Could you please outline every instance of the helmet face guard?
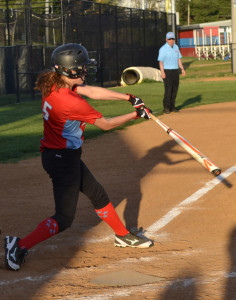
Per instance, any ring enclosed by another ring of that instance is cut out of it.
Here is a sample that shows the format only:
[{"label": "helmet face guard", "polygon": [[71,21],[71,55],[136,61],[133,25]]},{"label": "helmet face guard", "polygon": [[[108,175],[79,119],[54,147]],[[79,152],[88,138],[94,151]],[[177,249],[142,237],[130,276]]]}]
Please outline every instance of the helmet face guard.
[{"label": "helmet face guard", "polygon": [[96,61],[92,59],[89,59],[88,53],[85,47],[79,44],[68,43],[70,44],[65,44],[58,47],[53,51],[51,58],[51,64],[56,72],[69,78],[74,79],[83,77],[87,76],[87,71],[86,69],[96,65]]},{"label": "helmet face guard", "polygon": [[54,68],[57,73],[58,73],[68,77],[69,78],[73,79],[80,78],[86,76],[87,76],[87,71],[85,66],[81,66],[73,68],[67,69],[65,67],[57,66],[56,64]]}]

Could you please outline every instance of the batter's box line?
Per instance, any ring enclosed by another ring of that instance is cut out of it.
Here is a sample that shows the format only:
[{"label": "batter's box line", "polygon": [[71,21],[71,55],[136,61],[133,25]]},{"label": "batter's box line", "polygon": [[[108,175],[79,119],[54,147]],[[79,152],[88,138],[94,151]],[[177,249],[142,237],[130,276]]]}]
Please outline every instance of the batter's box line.
[{"label": "batter's box line", "polygon": [[178,216],[191,204],[195,202],[215,187],[220,183],[224,183],[227,187],[232,187],[232,183],[231,185],[226,179],[228,177],[235,172],[236,172],[236,165],[231,167],[225,171],[220,175],[212,180],[208,182],[201,188],[169,211],[169,212],[160,219],[153,224],[147,228],[148,235],[152,237],[152,236],[156,235],[157,232],[168,224],[174,219]]}]

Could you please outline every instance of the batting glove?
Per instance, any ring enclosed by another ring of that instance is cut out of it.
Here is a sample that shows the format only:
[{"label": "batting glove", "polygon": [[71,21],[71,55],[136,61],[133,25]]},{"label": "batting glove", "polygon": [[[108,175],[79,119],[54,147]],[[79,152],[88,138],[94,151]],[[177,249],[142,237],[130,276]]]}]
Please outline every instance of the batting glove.
[{"label": "batting glove", "polygon": [[152,113],[152,110],[143,105],[144,106],[141,106],[137,108],[136,107],[137,117],[136,117],[137,119],[140,118],[150,119],[151,117],[150,118],[150,113]]},{"label": "batting glove", "polygon": [[139,98],[131,94],[127,93],[128,96],[129,94],[129,98],[130,97],[128,101],[131,103],[134,108],[137,108],[144,105],[144,102]]}]

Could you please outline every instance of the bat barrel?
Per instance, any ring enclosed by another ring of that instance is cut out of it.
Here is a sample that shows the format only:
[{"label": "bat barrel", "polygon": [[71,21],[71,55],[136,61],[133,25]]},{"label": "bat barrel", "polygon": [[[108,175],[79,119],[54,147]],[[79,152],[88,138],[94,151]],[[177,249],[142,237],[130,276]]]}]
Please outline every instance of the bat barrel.
[{"label": "bat barrel", "polygon": [[188,153],[197,161],[211,173],[216,176],[219,176],[221,173],[221,169],[215,165],[197,149],[184,138],[179,134],[162,122],[152,114],[150,112],[150,117],[170,135],[176,142],[177,143]]}]

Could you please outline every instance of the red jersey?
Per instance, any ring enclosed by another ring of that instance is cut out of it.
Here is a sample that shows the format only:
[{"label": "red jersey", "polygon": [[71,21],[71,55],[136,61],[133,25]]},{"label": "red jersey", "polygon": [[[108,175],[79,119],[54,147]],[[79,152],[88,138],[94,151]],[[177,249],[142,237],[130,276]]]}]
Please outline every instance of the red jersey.
[{"label": "red jersey", "polygon": [[95,120],[103,117],[102,114],[89,105],[88,102],[79,95],[68,88],[60,88],[59,91],[53,90],[50,95],[43,100],[42,107],[44,122],[44,136],[41,140],[41,152],[44,148],[55,149],[76,149],[80,148],[83,142],[83,134],[86,123],[94,124]]}]

